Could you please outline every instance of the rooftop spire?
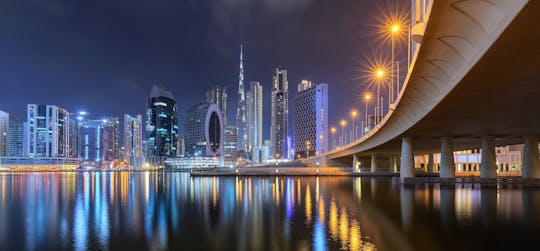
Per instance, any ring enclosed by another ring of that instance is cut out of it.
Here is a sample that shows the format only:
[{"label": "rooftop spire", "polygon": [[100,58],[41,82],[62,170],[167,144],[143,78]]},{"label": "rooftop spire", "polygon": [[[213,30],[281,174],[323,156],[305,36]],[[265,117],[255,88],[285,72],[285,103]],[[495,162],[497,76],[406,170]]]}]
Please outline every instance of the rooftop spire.
[{"label": "rooftop spire", "polygon": [[238,136],[237,149],[240,151],[247,149],[247,135],[246,110],[245,92],[244,85],[244,80],[243,57],[243,46],[241,43],[240,58],[239,84],[238,89],[238,105],[236,117],[236,124],[238,128]]}]

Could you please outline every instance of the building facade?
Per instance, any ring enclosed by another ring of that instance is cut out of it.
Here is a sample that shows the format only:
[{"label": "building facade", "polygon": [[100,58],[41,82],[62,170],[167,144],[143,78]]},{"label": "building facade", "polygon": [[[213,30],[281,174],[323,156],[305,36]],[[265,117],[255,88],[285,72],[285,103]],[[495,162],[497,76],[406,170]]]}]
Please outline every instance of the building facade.
[{"label": "building facade", "polygon": [[294,99],[294,126],[295,158],[303,158],[324,153],[328,151],[328,88],[327,84],[313,84],[311,81],[303,80],[298,86],[298,92]]},{"label": "building facade", "polygon": [[172,157],[176,155],[176,147],[178,128],[178,123],[177,106],[171,92],[167,91],[161,86],[154,85],[147,103],[146,137],[147,151],[147,158],[154,164],[161,164],[166,157]]},{"label": "building facade", "polygon": [[230,125],[225,127],[224,132],[224,143],[223,158],[225,162],[229,164],[233,163],[237,160],[238,156],[237,146],[238,128],[239,127]]},{"label": "building facade", "polygon": [[185,155],[185,142],[183,137],[178,137],[177,144],[177,151],[176,155],[178,156],[182,156]]},{"label": "building facade", "polygon": [[119,158],[120,153],[119,144],[119,123],[118,118],[107,118],[109,119],[97,120],[84,120],[79,123],[79,131],[82,142],[81,155],[81,160],[84,166],[100,167],[112,163]]},{"label": "building facade", "polygon": [[9,121],[10,123],[9,115],[8,113],[1,111],[0,112],[0,157],[5,157],[9,156],[9,142]]},{"label": "building facade", "polygon": [[258,82],[251,81],[250,84],[250,89],[246,93],[246,114],[248,129],[248,151],[251,151],[255,147],[263,145],[262,133],[263,127],[263,90],[262,85]]},{"label": "building facade", "polygon": [[275,74],[273,77],[273,83],[271,95],[271,132],[270,132],[272,144],[272,152],[275,158],[287,158],[288,150],[286,146],[286,143],[288,131],[288,90],[287,71],[283,69],[275,69]]},{"label": "building facade", "polygon": [[194,106],[187,112],[184,130],[184,137],[187,156],[206,157],[212,157],[221,156],[223,153],[223,146],[224,138],[223,131],[224,127],[221,112],[216,104],[203,102]]},{"label": "building facade", "polygon": [[24,141],[24,129],[26,123],[21,121],[17,118],[11,116],[9,124],[8,143],[8,152],[10,157],[23,157],[24,155],[23,147]]},{"label": "building facade", "polygon": [[124,159],[129,160],[131,166],[136,167],[140,167],[142,163],[143,154],[142,133],[142,115],[131,116],[125,113],[124,118]]},{"label": "building facade", "polygon": [[215,85],[210,87],[210,88],[206,93],[206,102],[211,103],[213,103],[217,105],[221,111],[223,116],[223,121],[224,125],[227,125],[227,88],[228,87],[224,86]]},{"label": "building facade", "polygon": [[269,145],[261,145],[253,148],[252,153],[252,163],[256,165],[257,164],[266,164],[268,160],[272,158]]},{"label": "building facade", "polygon": [[66,110],[54,105],[47,105],[27,104],[27,126],[25,129],[25,135],[24,151],[26,157],[69,157],[69,132],[70,114]]}]

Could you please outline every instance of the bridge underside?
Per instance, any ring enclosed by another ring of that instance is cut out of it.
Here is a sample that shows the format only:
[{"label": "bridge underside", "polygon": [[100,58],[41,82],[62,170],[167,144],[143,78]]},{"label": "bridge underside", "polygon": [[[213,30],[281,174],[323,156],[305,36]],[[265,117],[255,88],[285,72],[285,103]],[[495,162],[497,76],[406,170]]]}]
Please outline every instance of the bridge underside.
[{"label": "bridge underside", "polygon": [[[351,162],[352,154],[367,156],[374,153],[383,154],[398,153],[401,148],[401,138],[412,137],[414,151],[418,153],[439,152],[441,147],[441,137],[453,137],[454,150],[459,150],[481,148],[483,136],[495,136],[495,146],[523,143],[523,135],[540,135],[540,26],[538,20],[540,13],[540,1],[529,1],[488,50],[448,94],[423,117],[411,127],[386,142],[370,148],[363,147],[361,142],[347,149],[329,154],[330,159],[345,163]],[[453,19],[444,18],[443,8],[438,9],[434,6],[425,36],[430,38],[430,32],[437,33],[437,27],[443,27]],[[417,96],[416,105],[421,105],[429,95]],[[421,49],[429,52],[431,44],[422,44],[426,47]],[[442,70],[452,69],[448,67]]]}]

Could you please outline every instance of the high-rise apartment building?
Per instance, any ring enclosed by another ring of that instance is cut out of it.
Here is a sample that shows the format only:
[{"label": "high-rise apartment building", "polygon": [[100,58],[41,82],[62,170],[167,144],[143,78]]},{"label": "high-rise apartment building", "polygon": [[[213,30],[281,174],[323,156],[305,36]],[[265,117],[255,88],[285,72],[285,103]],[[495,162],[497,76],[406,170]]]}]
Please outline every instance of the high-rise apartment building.
[{"label": "high-rise apartment building", "polygon": [[224,125],[227,125],[227,88],[228,87],[224,86],[215,85],[210,87],[210,88],[206,93],[206,102],[215,104],[220,108],[221,112],[222,112]]},{"label": "high-rise apartment building", "polygon": [[224,155],[224,161],[230,163],[235,162],[238,157],[237,144],[238,131],[238,127],[231,125],[225,127],[224,132],[224,151],[223,149]]},{"label": "high-rise apartment building", "polygon": [[71,158],[77,158],[78,156],[78,122],[75,117],[74,119],[73,116],[75,114],[70,114],[69,123],[69,132],[68,157]]},{"label": "high-rise apartment building", "polygon": [[79,130],[82,142],[82,146],[81,150],[82,154],[81,159],[85,165],[100,166],[102,165],[103,161],[112,162],[119,158],[119,123],[118,118],[107,118],[100,120],[84,120],[79,123]]},{"label": "high-rise apartment building", "polygon": [[323,83],[314,85],[311,81],[303,80],[298,86],[298,92],[294,99],[294,140],[295,158],[312,156],[323,153],[328,152],[328,85]]},{"label": "high-rise apartment building", "polygon": [[9,147],[9,139],[8,141],[9,135],[9,114],[5,112],[1,111],[0,112],[0,157],[5,157],[9,156],[8,145]]},{"label": "high-rise apartment building", "polygon": [[140,167],[142,161],[143,155],[142,132],[142,115],[131,116],[125,113],[124,118],[124,158],[130,161],[130,165],[134,167]]},{"label": "high-rise apartment building", "polygon": [[47,105],[27,104],[27,126],[25,129],[24,155],[30,157],[69,157],[69,122],[70,124],[69,114],[66,110],[54,105]]},{"label": "high-rise apartment building", "polygon": [[171,92],[166,90],[161,86],[154,85],[147,103],[146,137],[147,149],[147,154],[150,162],[154,164],[162,164],[165,157],[172,157],[176,155],[176,146],[178,129],[177,112],[177,106]]},{"label": "high-rise apartment building", "polygon": [[271,132],[272,152],[275,158],[287,158],[288,150],[286,146],[286,142],[288,130],[288,89],[287,72],[286,70],[277,68],[274,76],[271,97]]},{"label": "high-rise apartment building", "polygon": [[248,132],[248,151],[250,151],[255,147],[263,145],[262,133],[263,127],[263,90],[262,85],[258,82],[251,81],[249,90],[246,93],[246,116]]},{"label": "high-rise apartment building", "polygon": [[23,149],[24,137],[24,129],[26,123],[13,116],[10,116],[9,126],[8,141],[8,155],[11,157],[23,157],[24,155]]}]

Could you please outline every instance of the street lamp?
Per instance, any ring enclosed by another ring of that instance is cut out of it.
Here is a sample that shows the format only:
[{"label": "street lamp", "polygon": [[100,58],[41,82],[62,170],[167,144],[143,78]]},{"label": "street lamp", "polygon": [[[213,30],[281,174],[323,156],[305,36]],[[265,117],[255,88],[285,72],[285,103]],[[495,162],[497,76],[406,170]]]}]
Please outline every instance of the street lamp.
[{"label": "street lamp", "polygon": [[336,133],[336,129],[337,128],[333,127],[331,129],[331,135],[332,147],[332,151],[335,147],[334,142],[334,134]]},{"label": "street lamp", "polygon": [[380,68],[376,70],[375,74],[375,78],[377,82],[377,100],[376,117],[376,123],[377,125],[380,121],[381,116],[382,118],[382,112],[380,99],[380,87],[381,83],[384,79],[385,75],[385,71],[381,68]]},{"label": "street lamp", "polygon": [[365,127],[368,128],[369,128],[368,121],[368,104],[371,98],[371,94],[370,93],[366,93],[364,94],[365,110]]},{"label": "street lamp", "polygon": [[357,135],[356,137],[355,119],[357,115],[357,111],[356,110],[352,110],[351,112],[352,122],[352,136],[351,141],[356,139]]},{"label": "street lamp", "polygon": [[344,145],[345,144],[344,131],[344,127],[345,127],[347,122],[345,121],[347,120],[341,120],[340,125],[341,123],[341,145]]},{"label": "street lamp", "polygon": [[[394,56],[395,52],[395,38],[398,34],[400,31],[401,26],[397,23],[392,24],[391,35],[391,72],[392,80],[390,86],[390,90],[391,99],[389,99],[389,106],[392,102],[393,104],[394,96],[394,79],[395,74],[394,70],[395,66]],[[399,84],[396,80],[396,90],[399,90]],[[399,72],[396,73],[399,74]]]},{"label": "street lamp", "polygon": [[309,157],[310,143],[309,139],[307,142],[306,140],[306,150],[307,148],[306,155],[306,159],[310,158]]}]

